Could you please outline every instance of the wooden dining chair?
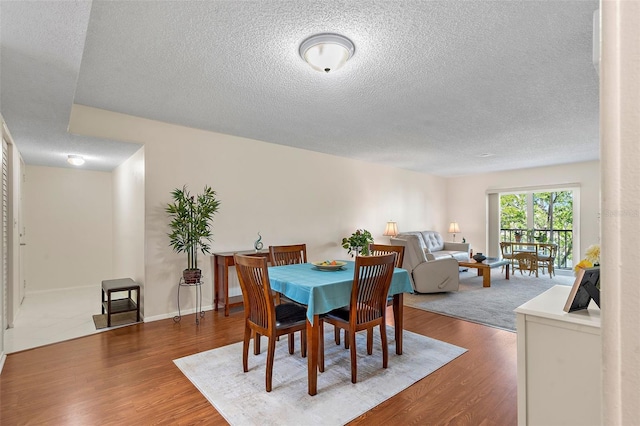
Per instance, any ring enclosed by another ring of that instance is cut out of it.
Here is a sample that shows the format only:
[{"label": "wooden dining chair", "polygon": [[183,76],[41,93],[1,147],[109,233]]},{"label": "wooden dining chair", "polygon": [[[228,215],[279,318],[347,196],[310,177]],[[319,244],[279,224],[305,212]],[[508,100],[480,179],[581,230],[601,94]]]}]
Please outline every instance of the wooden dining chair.
[{"label": "wooden dining chair", "polygon": [[270,392],[272,388],[272,377],[276,340],[279,336],[288,335],[289,353],[294,354],[294,332],[301,331],[301,356],[306,357],[306,309],[299,305],[291,303],[284,303],[276,305],[273,298],[267,268],[267,259],[263,257],[247,256],[235,254],[234,258],[236,269],[242,292],[244,304],[245,325],[243,343],[243,371],[248,372],[248,352],[252,332],[255,333],[254,347],[256,354],[260,351],[259,347],[260,335],[268,337],[268,347],[266,367],[266,391]]},{"label": "wooden dining chair", "polygon": [[[500,247],[502,259],[510,261],[509,262],[509,264],[512,268],[512,273],[513,271],[513,265],[514,255],[515,255],[513,251],[513,243],[509,242],[500,242]],[[504,266],[503,265],[502,270],[504,270]]]},{"label": "wooden dining chair", "polygon": [[404,246],[398,245],[388,245],[371,243],[369,246],[370,255],[382,255],[392,253],[397,253],[396,263],[396,267],[402,268],[404,257]]},{"label": "wooden dining chair", "polygon": [[[269,246],[270,260],[271,266],[281,266],[293,264],[307,263],[306,244],[294,244],[296,245],[291,245]],[[278,305],[281,301],[281,293],[275,292],[276,302]]]},{"label": "wooden dining chair", "polygon": [[280,266],[294,264],[307,263],[307,259],[306,244],[294,244],[296,245],[291,245],[269,246],[270,260],[272,266]]},{"label": "wooden dining chair", "polygon": [[555,274],[555,259],[557,252],[558,246],[554,243],[540,243],[538,246],[538,267],[542,269],[543,275],[546,268],[548,272],[551,279]]},{"label": "wooden dining chair", "polygon": [[[396,245],[388,245],[371,243],[369,246],[369,251],[370,255],[383,255],[393,253],[397,253],[396,262],[396,267],[402,268],[404,257],[404,246]],[[336,344],[340,344],[340,337],[339,328],[334,328],[334,337]],[[387,306],[391,306],[393,303],[393,297],[387,297]],[[368,336],[368,340],[372,340],[373,329],[367,330]],[[345,336],[345,349],[349,349],[349,341]]]},{"label": "wooden dining chair", "polygon": [[521,252],[514,255],[514,262],[517,264],[522,276],[523,271],[529,271],[530,276],[534,271],[537,278],[538,276],[538,263],[537,254],[525,252]]},{"label": "wooden dining chair", "polygon": [[[404,256],[404,246],[394,245],[388,245],[371,243],[369,246],[369,251],[370,255],[381,255],[393,253],[397,253],[396,262],[396,267],[402,268]],[[334,330],[334,339],[336,344],[339,345],[341,341],[340,334],[340,329],[336,327]],[[393,297],[388,297],[387,302],[387,306],[392,305],[393,301]],[[345,337],[345,349],[349,349],[349,341]],[[370,334],[373,332],[372,329],[367,332]],[[371,337],[367,337],[372,340],[372,335]]]},{"label": "wooden dining chair", "polygon": [[[381,339],[383,360],[383,369],[388,367],[388,347],[386,329],[386,319],[387,297],[396,263],[397,253],[391,253],[386,255],[374,256],[357,256],[355,262],[354,278],[351,293],[350,306],[333,310],[321,317],[321,321],[319,325],[319,334],[323,337],[323,323],[328,322],[338,329],[346,330],[345,338],[349,343],[351,359],[351,383],[357,383],[357,365],[355,336],[358,331],[367,330],[373,330],[374,326],[379,326]],[[320,339],[319,348],[320,359],[319,360],[320,370],[324,371],[324,339]],[[373,347],[373,334],[367,333],[367,353],[371,355]]]}]

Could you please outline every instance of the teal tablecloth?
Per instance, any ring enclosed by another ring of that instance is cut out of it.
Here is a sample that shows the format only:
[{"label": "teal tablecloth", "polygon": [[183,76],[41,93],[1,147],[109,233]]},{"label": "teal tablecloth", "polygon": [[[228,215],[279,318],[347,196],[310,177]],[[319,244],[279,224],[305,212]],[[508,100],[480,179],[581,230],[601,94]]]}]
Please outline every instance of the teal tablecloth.
[{"label": "teal tablecloth", "polygon": [[[351,290],[353,282],[355,261],[347,261],[347,265],[341,270],[335,271],[324,271],[316,269],[311,263],[289,265],[273,267],[269,267],[269,278],[272,289],[283,294],[288,298],[302,304],[307,305],[307,317],[312,322],[314,315],[328,312],[336,308],[349,305]],[[408,272],[400,268],[395,268],[389,293],[391,295],[413,291]]]}]

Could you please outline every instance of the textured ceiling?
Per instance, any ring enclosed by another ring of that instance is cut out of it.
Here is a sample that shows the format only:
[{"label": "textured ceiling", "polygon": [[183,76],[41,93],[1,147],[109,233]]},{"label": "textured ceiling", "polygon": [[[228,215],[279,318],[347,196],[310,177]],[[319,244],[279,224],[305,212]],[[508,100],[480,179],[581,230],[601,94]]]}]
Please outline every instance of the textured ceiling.
[{"label": "textured ceiling", "polygon": [[[185,1],[1,2],[2,44],[2,113],[27,163],[44,164],[48,155],[59,155],[81,145],[98,155],[127,157],[139,147],[128,143],[83,138],[66,134],[71,102],[193,127],[446,176],[592,160],[599,158],[598,79],[592,60],[592,15],[599,1],[294,1],[266,0],[260,1]],[[322,32],[336,32],[353,40],[356,54],[343,68],[327,75],[313,70],[298,56],[298,45],[310,35]]]}]

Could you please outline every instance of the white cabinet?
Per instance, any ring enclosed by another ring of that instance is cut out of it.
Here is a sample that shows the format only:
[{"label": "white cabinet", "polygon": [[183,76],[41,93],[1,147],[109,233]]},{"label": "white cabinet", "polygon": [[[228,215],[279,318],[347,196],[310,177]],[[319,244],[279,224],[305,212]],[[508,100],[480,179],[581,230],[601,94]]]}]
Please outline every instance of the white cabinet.
[{"label": "white cabinet", "polygon": [[601,425],[601,358],[600,309],[592,301],[588,310],[565,313],[563,308],[572,287],[557,285],[517,308],[517,357],[518,379],[518,424],[522,426],[584,425]]}]

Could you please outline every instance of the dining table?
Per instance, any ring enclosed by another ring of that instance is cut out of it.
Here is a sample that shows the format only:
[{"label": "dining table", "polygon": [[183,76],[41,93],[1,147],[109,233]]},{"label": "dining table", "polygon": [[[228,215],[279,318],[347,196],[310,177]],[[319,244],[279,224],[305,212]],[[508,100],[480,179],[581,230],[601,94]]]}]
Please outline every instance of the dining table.
[{"label": "dining table", "polygon": [[[308,393],[313,396],[317,394],[317,381],[319,349],[319,316],[334,309],[349,305],[355,270],[355,261],[346,261],[343,267],[331,270],[319,269],[312,263],[306,263],[268,267],[270,284],[273,290],[279,292],[289,299],[307,306],[307,346],[308,368]],[[403,293],[413,291],[409,273],[404,269],[395,267],[389,292],[389,296],[393,296],[393,305],[396,351],[398,355],[402,355],[403,299]]]}]

